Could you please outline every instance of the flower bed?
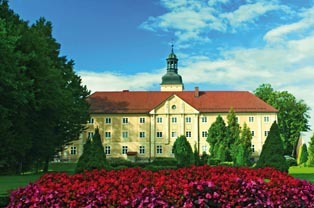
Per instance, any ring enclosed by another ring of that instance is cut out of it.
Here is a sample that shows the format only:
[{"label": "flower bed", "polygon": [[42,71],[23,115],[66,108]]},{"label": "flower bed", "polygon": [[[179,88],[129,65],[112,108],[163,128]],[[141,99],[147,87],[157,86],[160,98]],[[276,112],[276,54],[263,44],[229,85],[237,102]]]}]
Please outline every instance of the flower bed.
[{"label": "flower bed", "polygon": [[242,168],[220,167],[201,166],[197,167],[183,168],[175,170],[163,170],[154,172],[137,168],[132,168],[112,171],[100,170],[96,170],[80,174],[70,175],[63,173],[53,173],[44,175],[35,183],[30,184],[24,188],[16,190],[11,193],[9,207],[129,207],[281,207],[314,207],[314,185],[309,182],[296,179],[286,174],[270,168],[256,169]]}]

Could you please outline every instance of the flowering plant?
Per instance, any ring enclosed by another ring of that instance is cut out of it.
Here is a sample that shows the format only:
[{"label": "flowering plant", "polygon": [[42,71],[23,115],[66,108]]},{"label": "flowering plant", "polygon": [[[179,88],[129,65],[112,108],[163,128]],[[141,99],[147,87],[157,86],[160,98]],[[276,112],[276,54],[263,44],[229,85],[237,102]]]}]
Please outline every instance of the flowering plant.
[{"label": "flowering plant", "polygon": [[174,170],[162,170],[154,172],[137,168],[133,168],[109,171],[103,170],[95,170],[73,175],[68,175],[64,173],[51,173],[43,175],[37,182],[30,184],[24,188],[17,189],[11,193],[9,207],[101,207],[314,207],[314,185],[309,182],[296,179],[284,173],[271,168],[253,169],[243,168],[200,166],[194,167],[182,168]]}]

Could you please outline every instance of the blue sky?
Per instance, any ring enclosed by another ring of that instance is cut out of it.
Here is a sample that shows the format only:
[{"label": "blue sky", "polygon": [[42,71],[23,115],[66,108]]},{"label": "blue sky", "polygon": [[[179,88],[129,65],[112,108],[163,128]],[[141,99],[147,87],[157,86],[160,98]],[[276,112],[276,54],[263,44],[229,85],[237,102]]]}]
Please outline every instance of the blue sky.
[{"label": "blue sky", "polygon": [[[285,90],[291,92],[299,99],[303,99],[314,110],[314,1],[310,0],[95,0],[91,1],[75,0],[10,0],[10,7],[24,19],[32,23],[42,16],[51,21],[54,27],[53,35],[61,45],[61,54],[75,61],[75,70],[82,78],[83,82],[91,91],[134,90],[159,90],[162,75],[166,72],[166,58],[170,51],[170,43],[174,41],[174,50],[179,59],[179,74],[182,75],[186,90],[193,90],[195,86],[199,86],[201,90],[243,90],[252,91],[263,83],[270,83],[275,90]],[[311,109],[311,124],[314,124],[314,113]]]}]

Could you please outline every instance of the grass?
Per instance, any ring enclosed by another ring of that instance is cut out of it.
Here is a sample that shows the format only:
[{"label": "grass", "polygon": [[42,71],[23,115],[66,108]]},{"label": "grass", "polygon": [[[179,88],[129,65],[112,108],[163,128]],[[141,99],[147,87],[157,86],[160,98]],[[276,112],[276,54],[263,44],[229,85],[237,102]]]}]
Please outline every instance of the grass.
[{"label": "grass", "polygon": [[314,183],[314,167],[307,167],[297,166],[293,166],[289,168],[289,174],[296,178],[309,181],[312,183]]}]

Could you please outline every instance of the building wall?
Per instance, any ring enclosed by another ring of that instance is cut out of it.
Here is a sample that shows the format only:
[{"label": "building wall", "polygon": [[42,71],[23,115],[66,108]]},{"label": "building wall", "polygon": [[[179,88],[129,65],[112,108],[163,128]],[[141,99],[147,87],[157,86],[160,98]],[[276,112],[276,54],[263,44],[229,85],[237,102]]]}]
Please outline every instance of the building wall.
[{"label": "building wall", "polygon": [[[82,134],[79,141],[77,141],[67,148],[67,158],[76,159],[82,154],[83,145],[88,137],[92,135],[94,129],[98,127],[106,151],[110,147],[110,154],[106,154],[108,158],[115,157],[121,157],[126,158],[127,154],[122,154],[123,146],[127,147],[127,151],[132,152],[137,152],[137,156],[141,158],[173,157],[172,150],[173,144],[178,136],[185,135],[190,143],[193,149],[195,144],[200,148],[200,152],[206,151],[209,154],[209,145],[206,140],[207,136],[207,132],[211,125],[216,119],[218,115],[221,115],[227,125],[227,113],[203,113],[198,111],[178,97],[174,95],[149,113],[145,114],[92,114],[90,123],[86,124],[86,129]],[[245,122],[254,134],[252,141],[255,155],[259,155],[273,121],[277,120],[276,113],[236,113],[241,127]],[[76,154],[71,154],[74,146],[77,150]]]}]

